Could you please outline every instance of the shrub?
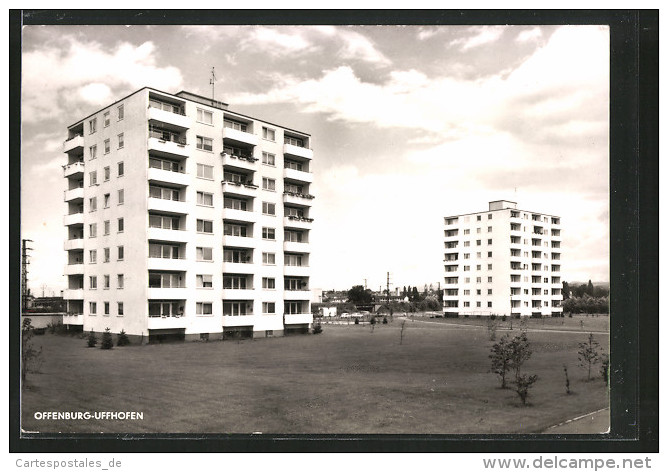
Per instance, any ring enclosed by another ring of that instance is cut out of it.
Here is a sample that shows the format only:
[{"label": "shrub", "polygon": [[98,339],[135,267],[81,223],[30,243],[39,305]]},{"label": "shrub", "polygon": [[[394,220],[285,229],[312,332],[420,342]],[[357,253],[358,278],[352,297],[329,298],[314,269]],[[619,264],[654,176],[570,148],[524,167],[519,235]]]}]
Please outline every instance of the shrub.
[{"label": "shrub", "polygon": [[382,323],[384,324],[388,324],[388,321],[386,315],[383,319]]},{"label": "shrub", "polygon": [[373,325],[377,324],[376,323],[376,318],[374,317],[373,316],[370,320],[370,324]]},{"label": "shrub", "polygon": [[526,405],[526,401],[528,396],[528,392],[529,390],[537,380],[537,375],[526,376],[528,375],[523,374],[516,378],[516,393],[520,396],[523,405]]},{"label": "shrub", "polygon": [[111,333],[109,328],[106,328],[102,336],[101,349],[112,349],[113,347],[113,341]]},{"label": "shrub", "polygon": [[606,385],[606,387],[609,383],[609,357],[607,354],[603,354],[602,357],[602,363],[600,371],[603,379]]},{"label": "shrub", "polygon": [[357,325],[359,324],[359,319],[357,318],[354,319],[354,324]]},{"label": "shrub", "polygon": [[23,382],[25,382],[28,372],[36,372],[41,361],[42,347],[38,350],[33,348],[31,340],[34,334],[30,318],[25,318],[22,323],[22,331],[21,346],[22,350],[21,359],[21,377]]},{"label": "shrub", "polygon": [[491,314],[489,318],[491,319],[489,320],[494,320],[498,317],[497,316],[496,314]]},{"label": "shrub", "polygon": [[116,345],[118,346],[122,346],[129,345],[130,341],[124,329],[122,329],[118,336]]},{"label": "shrub", "polygon": [[501,317],[501,321],[504,322],[506,321],[507,317],[508,316],[504,315]]},{"label": "shrub", "polygon": [[318,321],[318,323],[315,323],[313,327],[313,334],[318,334],[322,333],[323,330],[321,325]]},{"label": "shrub", "polygon": [[97,338],[95,334],[92,329],[91,330],[87,339],[87,347],[91,348],[96,346],[97,342]]}]

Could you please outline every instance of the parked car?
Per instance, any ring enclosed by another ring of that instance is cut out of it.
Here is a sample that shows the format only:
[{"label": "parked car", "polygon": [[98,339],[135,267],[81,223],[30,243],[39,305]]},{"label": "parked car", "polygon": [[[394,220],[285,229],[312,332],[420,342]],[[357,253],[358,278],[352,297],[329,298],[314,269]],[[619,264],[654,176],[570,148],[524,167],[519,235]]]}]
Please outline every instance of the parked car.
[{"label": "parked car", "polygon": [[341,316],[341,318],[349,318],[352,316],[348,313],[342,313]]}]

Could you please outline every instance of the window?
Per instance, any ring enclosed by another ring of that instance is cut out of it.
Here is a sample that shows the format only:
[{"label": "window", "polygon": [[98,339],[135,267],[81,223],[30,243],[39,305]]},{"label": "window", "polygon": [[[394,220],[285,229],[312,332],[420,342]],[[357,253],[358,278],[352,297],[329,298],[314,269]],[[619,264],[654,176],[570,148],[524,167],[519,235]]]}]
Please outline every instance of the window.
[{"label": "window", "polygon": [[275,314],[275,302],[263,302],[262,304],[262,308],[263,314]]},{"label": "window", "polygon": [[196,284],[197,288],[211,288],[213,287],[212,280],[212,275],[208,274],[199,274],[197,275],[196,276]]},{"label": "window", "polygon": [[103,280],[103,289],[107,289],[107,291],[110,287],[110,276],[106,274],[105,273]]},{"label": "window", "polygon": [[270,153],[264,152],[262,154],[262,163],[266,165],[275,166],[275,155]]},{"label": "window", "polygon": [[95,171],[93,171],[89,173],[89,182],[90,186],[98,185],[97,184],[97,172]]},{"label": "window", "polygon": [[197,121],[201,123],[209,124],[213,124],[213,113],[209,111],[208,111],[198,108],[197,111]]},{"label": "window", "polygon": [[124,189],[120,189],[119,191],[118,189],[118,205],[123,205],[124,203]]},{"label": "window", "polygon": [[466,301],[464,303],[464,307],[470,307],[470,302]]},{"label": "window", "polygon": [[275,130],[270,128],[264,127],[262,129],[262,138],[270,141],[275,141]]},{"label": "window", "polygon": [[97,120],[98,119],[94,118],[90,120],[89,121],[89,134],[93,134],[96,132],[97,124]]},{"label": "window", "polygon": [[248,237],[247,226],[238,224],[230,223],[224,223],[224,235],[229,236]]},{"label": "window", "polygon": [[263,227],[262,230],[262,238],[264,239],[271,240],[275,240],[275,228]]},{"label": "window", "polygon": [[275,179],[271,179],[269,178],[263,177],[262,182],[262,188],[265,190],[275,191],[275,183],[276,183]]},{"label": "window", "polygon": [[117,289],[123,289],[124,287],[124,274],[117,274]]},{"label": "window", "polygon": [[105,301],[104,304],[104,315],[107,316],[110,314],[110,303]]},{"label": "window", "polygon": [[249,211],[248,208],[247,201],[240,199],[228,197],[224,197],[224,208],[245,211]]},{"label": "window", "polygon": [[183,258],[178,245],[155,243],[150,242],[149,245],[149,258],[179,259]]},{"label": "window", "polygon": [[[108,193],[106,194],[104,194],[104,208],[109,208],[110,204],[110,194]],[[104,234],[108,234],[108,231],[107,233]]]},{"label": "window", "polygon": [[118,177],[120,177],[124,175],[124,161],[123,163],[122,161],[118,163]]},{"label": "window", "polygon": [[490,258],[492,257],[492,252],[490,251],[487,252],[487,257]]},{"label": "window", "polygon": [[491,213],[486,216],[488,216],[488,220],[491,220],[492,218],[492,214]]},{"label": "window", "polygon": [[488,245],[492,245],[492,239],[488,239],[487,242]]},{"label": "window", "polygon": [[223,256],[223,262],[242,263],[252,263],[252,252],[248,252],[242,249],[224,249]]},{"label": "window", "polygon": [[466,265],[463,268],[464,271],[470,271],[470,266]]},{"label": "window", "polygon": [[481,215],[477,215],[476,219],[478,220],[476,221],[481,221]]},{"label": "window", "polygon": [[476,270],[479,271],[481,270],[481,265],[476,265]]},{"label": "window", "polygon": [[197,136],[196,141],[196,145],[197,149],[208,151],[212,151],[213,142],[211,138],[201,137],[203,136]]},{"label": "window", "polygon": [[492,270],[492,264],[488,264],[487,266],[487,270]]},{"label": "window", "polygon": [[479,246],[481,245],[481,240],[476,240],[476,245]]},{"label": "window", "polygon": [[479,301],[476,302],[476,307],[481,307],[481,302]]},{"label": "window", "polygon": [[213,222],[209,220],[198,219],[197,222],[197,232],[202,233],[207,233],[212,234],[213,232]]},{"label": "window", "polygon": [[89,198],[89,212],[93,212],[96,211],[97,207],[97,198],[95,197],[91,197],[93,198]]},{"label": "window", "polygon": [[274,215],[276,214],[275,209],[275,203],[265,202],[263,202],[262,210],[263,214],[268,215]]},{"label": "window", "polygon": [[103,222],[104,234],[105,236],[110,234],[110,220],[106,220]]},{"label": "window", "polygon": [[481,289],[476,289],[476,295],[481,295]]},{"label": "window", "polygon": [[301,243],[302,242],[306,242],[305,232],[298,231],[284,230],[284,241]]},{"label": "window", "polygon": [[481,283],[481,277],[476,277],[476,283]]},{"label": "window", "polygon": [[103,249],[104,255],[104,262],[106,263],[110,262],[110,248],[107,247]]},{"label": "window", "polygon": [[213,180],[213,166],[201,164],[197,163],[197,177],[200,178],[210,179]]},{"label": "window", "polygon": [[120,233],[124,232],[124,218],[120,217],[122,218],[118,218],[117,223],[118,228],[118,232]]},{"label": "window", "polygon": [[224,119],[224,127],[244,132],[247,132],[247,128],[249,126],[245,123],[240,122],[228,119]]},{"label": "window", "polygon": [[204,192],[197,191],[197,203],[198,205],[209,206],[213,206],[213,194]]},{"label": "window", "polygon": [[469,259],[470,257],[470,253],[464,253],[464,259]]},{"label": "window", "polygon": [[275,278],[262,277],[262,288],[264,289],[271,290],[275,289]]},{"label": "window", "polygon": [[122,133],[118,135],[118,148],[120,149],[124,147],[124,134]]},{"label": "window", "polygon": [[109,154],[110,152],[110,139],[106,139],[105,141],[104,139],[104,154]]},{"label": "window", "polygon": [[104,181],[109,181],[110,179],[110,168],[111,167],[107,166],[105,167],[104,168]]},{"label": "window", "polygon": [[262,263],[265,265],[275,265],[275,253],[262,252]]},{"label": "window", "polygon": [[463,234],[465,235],[469,235],[470,233],[470,229],[464,229]]},{"label": "window", "polygon": [[476,228],[476,233],[479,233],[477,234],[481,233],[481,228]]},{"label": "window", "polygon": [[110,112],[105,112],[103,116],[103,125],[104,127],[108,127],[110,124]]},{"label": "window", "polygon": [[97,276],[89,276],[89,289],[92,290],[96,290],[97,288]]},{"label": "window", "polygon": [[125,106],[121,105],[117,107],[118,115],[118,119],[119,121],[124,119],[124,107]]},{"label": "window", "polygon": [[212,303],[208,302],[197,302],[196,305],[196,315],[203,316],[212,315]]},{"label": "window", "polygon": [[223,289],[235,289],[240,290],[253,289],[248,282],[248,279],[246,275],[239,275],[223,274]]},{"label": "window", "polygon": [[490,308],[492,307],[492,302],[490,301],[487,302],[487,307]]},{"label": "window", "polygon": [[95,250],[89,250],[89,263],[94,264],[96,263],[97,257],[97,251]]},{"label": "window", "polygon": [[487,291],[487,295],[492,295],[492,289],[488,289]]},{"label": "window", "polygon": [[124,260],[124,246],[118,246],[118,260],[120,261]]},{"label": "window", "polygon": [[89,302],[89,309],[90,315],[96,315],[96,302]]},{"label": "window", "polygon": [[196,257],[197,261],[213,261],[212,252],[212,248],[210,247],[197,247],[196,250]]},{"label": "window", "polygon": [[470,247],[470,241],[465,241],[464,243],[464,247]]},{"label": "window", "polygon": [[124,314],[124,307],[123,302],[117,302],[117,316],[123,316]]},{"label": "window", "polygon": [[492,226],[488,226],[487,228],[487,232],[492,232]]},{"label": "window", "polygon": [[89,238],[95,238],[97,234],[97,224],[95,223],[91,223],[93,224],[89,224]]}]

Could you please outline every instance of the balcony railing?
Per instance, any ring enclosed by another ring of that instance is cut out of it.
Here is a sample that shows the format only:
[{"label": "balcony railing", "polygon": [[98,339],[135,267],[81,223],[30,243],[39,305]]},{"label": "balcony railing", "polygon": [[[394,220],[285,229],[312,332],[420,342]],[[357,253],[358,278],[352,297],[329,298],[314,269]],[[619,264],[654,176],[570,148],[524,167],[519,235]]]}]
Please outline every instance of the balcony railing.
[{"label": "balcony railing", "polygon": [[292,196],[302,198],[309,199],[313,199],[316,197],[315,196],[308,194],[298,193],[296,192],[284,191],[284,195]]},{"label": "balcony railing", "polygon": [[248,155],[244,154],[232,154],[224,151],[220,153],[223,158],[227,158],[236,159],[249,162],[252,163],[256,162],[258,159],[253,157],[249,154]]},{"label": "balcony railing", "polygon": [[313,218],[309,218],[301,216],[293,215],[288,215],[285,217],[289,220],[294,221],[313,222],[314,220]]}]

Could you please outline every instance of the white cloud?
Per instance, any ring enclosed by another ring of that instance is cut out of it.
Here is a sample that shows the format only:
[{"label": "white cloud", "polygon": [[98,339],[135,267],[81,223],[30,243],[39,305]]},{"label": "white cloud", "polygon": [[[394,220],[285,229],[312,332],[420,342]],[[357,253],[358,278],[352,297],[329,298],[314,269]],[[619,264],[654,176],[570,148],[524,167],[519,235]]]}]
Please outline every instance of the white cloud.
[{"label": "white cloud", "polygon": [[467,32],[473,33],[473,36],[455,39],[450,42],[450,46],[459,46],[460,51],[466,51],[470,49],[494,42],[498,40],[506,29],[506,26],[474,26],[467,29]]},{"label": "white cloud", "polygon": [[515,40],[518,42],[526,42],[535,41],[542,38],[542,30],[537,27],[528,30],[524,30],[518,34]]},{"label": "white cloud", "polygon": [[157,65],[155,46],[150,41],[137,46],[127,43],[120,43],[115,48],[109,49],[96,42],[86,42],[67,35],[41,49],[24,53],[22,67],[22,119],[27,122],[59,117],[65,112],[64,108],[71,109],[84,105],[98,105],[109,101],[110,97],[144,86],[151,86],[165,90],[171,90],[180,87],[182,83],[182,75],[176,67]]}]

